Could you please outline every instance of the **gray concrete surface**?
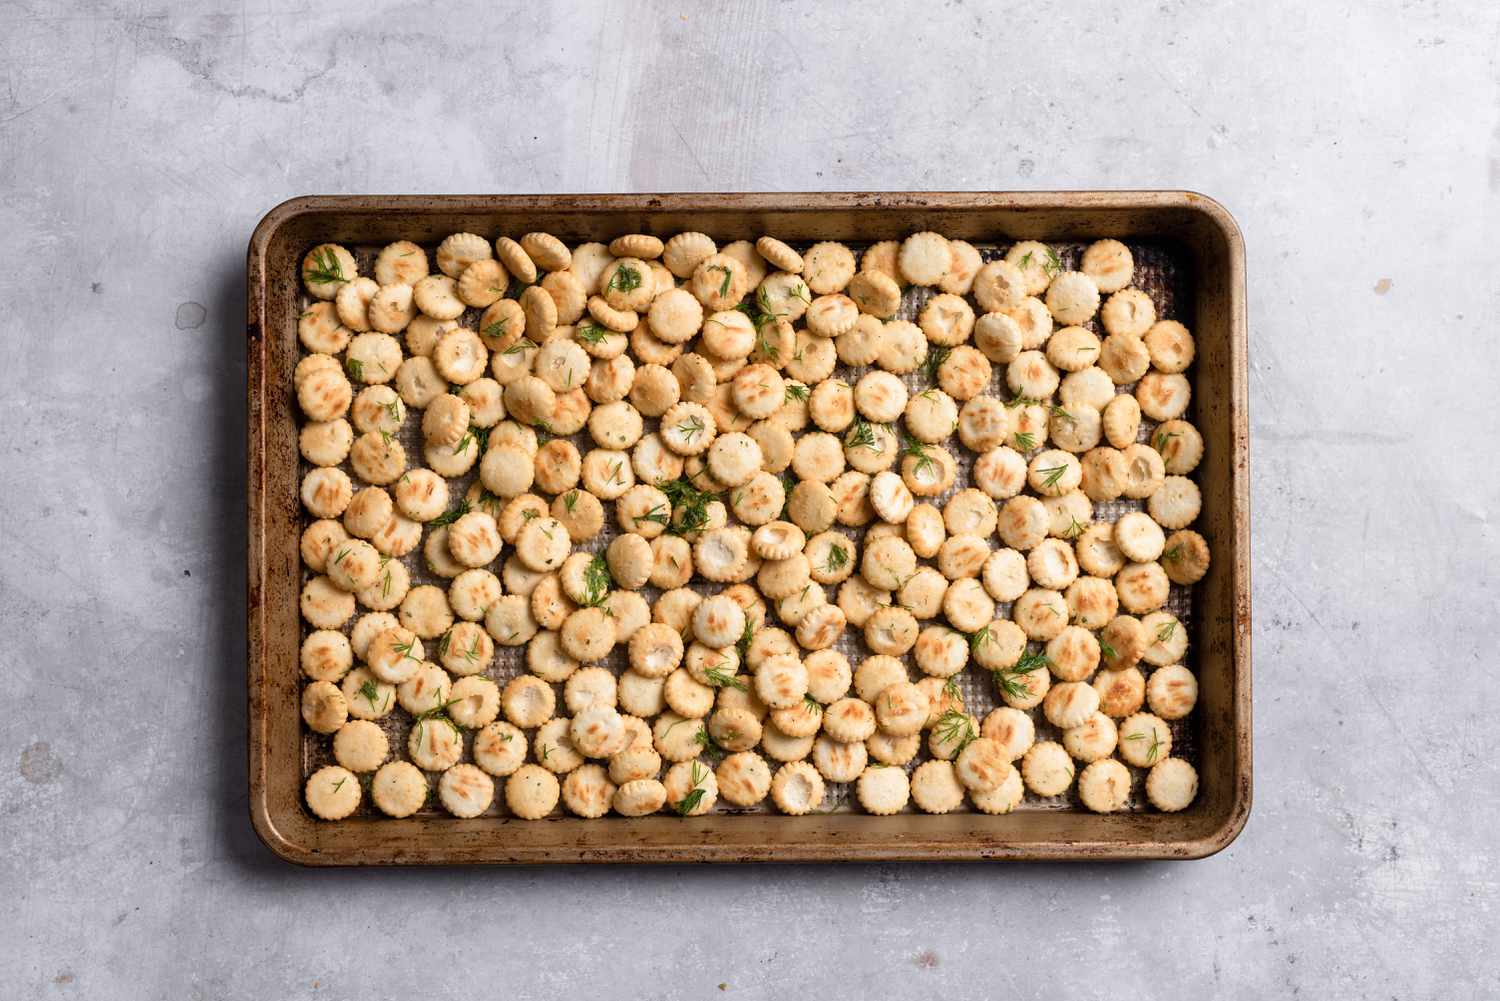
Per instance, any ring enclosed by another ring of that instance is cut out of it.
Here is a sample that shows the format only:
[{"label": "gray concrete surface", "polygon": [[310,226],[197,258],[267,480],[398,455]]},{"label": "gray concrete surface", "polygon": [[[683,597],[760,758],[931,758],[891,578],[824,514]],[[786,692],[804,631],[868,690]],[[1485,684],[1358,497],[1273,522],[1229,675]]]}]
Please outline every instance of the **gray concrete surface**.
[{"label": "gray concrete surface", "polygon": [[[1500,995],[1497,935],[1496,660],[1496,325],[1500,295],[1492,244],[1500,224],[1500,8],[1489,2],[1259,2],[798,4],[366,3],[0,0],[0,399],[6,431],[0,453],[0,665],[8,691],[0,736],[0,998],[747,997],[1479,997]],[[1218,196],[1238,215],[1250,247],[1257,749],[1256,811],[1239,842],[1208,862],[1119,866],[312,872],[277,863],[248,830],[243,789],[243,252],[249,229],[273,203],[306,192],[1106,188],[1186,186]]]}]

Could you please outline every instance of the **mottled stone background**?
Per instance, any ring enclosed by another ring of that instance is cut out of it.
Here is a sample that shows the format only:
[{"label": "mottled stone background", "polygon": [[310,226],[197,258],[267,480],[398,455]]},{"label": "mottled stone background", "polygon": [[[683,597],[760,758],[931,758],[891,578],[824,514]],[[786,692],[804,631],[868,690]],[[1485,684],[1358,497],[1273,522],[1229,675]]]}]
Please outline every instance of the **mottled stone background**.
[{"label": "mottled stone background", "polygon": [[[1491,245],[1500,229],[1500,11],[1490,2],[927,3],[371,3],[0,0],[0,399],[6,430],[0,461],[0,665],[9,695],[0,729],[0,995],[6,998],[745,997],[1468,997],[1500,994],[1496,953],[1496,665],[1495,388],[1500,290]],[[308,192],[429,192],[1085,188],[1186,186],[1221,198],[1244,226],[1250,257],[1256,688],[1256,809],[1242,838],[1216,858],[1192,864],[356,872],[295,870],[269,856],[247,826],[244,787],[244,247],[252,226],[273,203]]]}]

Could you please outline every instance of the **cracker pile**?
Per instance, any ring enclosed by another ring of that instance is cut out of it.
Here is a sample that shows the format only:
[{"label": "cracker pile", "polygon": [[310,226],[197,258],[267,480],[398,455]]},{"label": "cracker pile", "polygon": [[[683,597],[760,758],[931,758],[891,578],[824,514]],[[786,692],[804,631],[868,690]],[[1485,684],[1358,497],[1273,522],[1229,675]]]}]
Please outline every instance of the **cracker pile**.
[{"label": "cracker pile", "polygon": [[[295,392],[301,412],[302,502],[311,518],[302,538],[303,718],[312,732],[329,735],[334,761],[307,779],[306,804],[321,819],[349,817],[367,796],[384,815],[409,817],[432,793],[456,817],[480,816],[501,796],[508,816],[676,814],[772,802],[787,815],[818,811],[829,783],[848,783],[867,812],[1011,811],[1027,796],[1075,795],[1091,811],[1126,809],[1137,777],[1155,808],[1181,811],[1197,794],[1196,770],[1173,752],[1169,721],[1185,718],[1197,702],[1185,627],[1165,608],[1170,584],[1193,585],[1208,571],[1209,546],[1196,531],[1203,438],[1187,420],[1194,338],[1132,283],[1134,260],[1124,243],[1101,239],[1069,271],[1048,244],[1024,240],[988,263],[971,244],[927,231],[855,252],[835,241],[798,249],[772,236],[727,245],[694,232],[568,246],[550,234],[448,236],[433,255],[407,240],[383,247],[366,277],[346,247],[323,243],[305,255]],[[957,681],[965,672],[989,673],[1003,704],[981,719],[966,711]],[[491,675],[498,648],[523,647],[527,672],[500,687]],[[909,284],[934,289],[915,322],[895,318]],[[1126,497],[1145,504],[1111,523],[1094,517],[1095,505]],[[402,558],[416,552],[447,588],[415,584]],[[410,716],[406,747],[393,749],[381,719]],[[973,452],[972,486],[954,491],[960,449]],[[869,652],[855,664],[837,647],[852,629]],[[409,457],[399,435],[419,427],[422,455]],[[618,674],[600,665],[621,646],[630,666]],[[1037,739],[1040,720],[1060,739]]]}]

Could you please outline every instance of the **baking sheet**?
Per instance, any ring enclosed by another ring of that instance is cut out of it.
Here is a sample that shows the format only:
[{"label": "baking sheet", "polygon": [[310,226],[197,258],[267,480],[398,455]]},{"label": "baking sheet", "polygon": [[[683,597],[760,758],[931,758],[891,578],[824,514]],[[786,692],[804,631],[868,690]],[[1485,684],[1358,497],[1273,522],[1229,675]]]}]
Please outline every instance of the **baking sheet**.
[{"label": "baking sheet", "polygon": [[[1125,240],[1136,261],[1132,285],[1151,295],[1160,319],[1175,319],[1193,325],[1192,275],[1183,249],[1177,245]],[[954,677],[967,710],[981,722],[990,711],[1002,704],[990,672],[971,664]],[[502,688],[509,679],[526,673],[525,649],[496,646],[495,657],[484,673]],[[302,777],[334,762],[331,738],[302,728]],[[953,436],[943,444],[957,461],[957,476],[952,487],[937,498],[923,498],[940,509],[949,496],[971,485],[971,470],[976,457]],[[1168,724],[1172,734],[1171,755],[1198,764],[1195,734],[1198,712]],[[1172,583],[1165,609],[1178,617],[1192,640],[1198,638],[1192,589]],[[397,705],[384,719],[375,721],[388,734],[393,758],[403,758],[413,718]],[[1040,797],[1028,792],[1016,810],[1082,810],[1075,784],[1062,796]],[[849,784],[828,782],[820,812],[861,812]],[[410,573],[412,587],[430,583],[446,590],[450,581],[427,570],[420,545],[400,560]],[[904,290],[898,318],[915,321],[923,305],[940,290],[911,286]],[[398,437],[411,461],[423,455],[419,412],[411,411]],[[859,629],[848,627],[836,646],[855,667],[870,654]],[[1144,509],[1144,501],[1124,499],[1094,504],[1094,521],[1112,522],[1129,511]],[[613,502],[605,502],[606,524],[598,536],[574,547],[576,551],[601,552],[619,532],[613,520]],[[1127,810],[1151,812],[1142,787],[1146,770],[1127,765],[1134,780]],[[1086,242],[1049,243],[1066,269],[1076,269]],[[1030,711],[1038,740],[1061,740],[1061,732],[1046,721],[1040,706]],[[1011,398],[1003,365],[994,365],[988,394],[1004,401]],[[379,246],[350,246],[362,274],[371,274]],[[719,801],[712,812],[721,814],[776,813],[768,798],[755,808],[738,808]],[[629,666],[624,643],[599,664],[618,675]],[[466,476],[450,479],[450,496],[455,502],[478,476],[478,462]],[[1002,258],[1009,244],[974,243],[984,261]],[[931,386],[921,368],[902,378],[910,391],[919,392]],[[434,794],[416,817],[453,819],[437,803]],[[496,779],[497,792],[487,816],[507,816],[501,779]],[[833,375],[853,384],[866,369],[838,365]],[[355,816],[383,817],[368,796],[363,797]],[[586,429],[569,438],[582,453],[594,446]],[[1143,416],[1138,441],[1148,441],[1157,423]],[[481,310],[468,309],[459,323],[475,330]],[[697,579],[693,587],[706,595],[726,587]],[[473,731],[464,731],[464,761],[472,761]],[[1196,651],[1192,641],[1182,663],[1196,673]],[[923,677],[910,654],[903,657],[913,681]],[[639,592],[653,605],[661,590],[647,584]],[[924,738],[922,750],[906,767],[908,773],[928,758]],[[836,524],[833,529],[858,540],[863,530]],[[1011,603],[997,603],[996,618],[1009,618]],[[497,574],[512,549],[508,545],[491,569]],[[1104,337],[1097,317],[1082,325]],[[559,708],[565,710],[561,684],[553,684]],[[347,633],[366,610],[363,605],[342,631]],[[858,259],[869,244],[849,241]],[[645,417],[646,431],[655,430],[658,420]],[[811,242],[790,242],[795,249],[805,251]],[[430,261],[435,259],[435,245],[425,245]],[[347,461],[340,466],[359,484]],[[302,459],[301,475],[315,468]],[[315,519],[303,511],[303,529]],[[303,294],[301,309],[316,302]],[[718,759],[706,753],[701,760],[713,765]],[[1134,384],[1117,388],[1118,393],[1131,393]],[[426,773],[433,787],[440,773]],[[935,561],[919,559],[918,565],[935,565]],[[560,803],[553,816],[566,815]],[[837,585],[827,587],[832,602]],[[960,811],[973,811],[966,799]],[[304,621],[302,636],[313,631]],[[1027,649],[1038,650],[1042,644],[1030,643]],[[294,662],[286,670],[301,673]],[[909,803],[905,812],[921,812]],[[922,626],[941,619],[919,620]],[[1193,420],[1192,406],[1184,419]],[[773,772],[779,763],[769,759]]]}]

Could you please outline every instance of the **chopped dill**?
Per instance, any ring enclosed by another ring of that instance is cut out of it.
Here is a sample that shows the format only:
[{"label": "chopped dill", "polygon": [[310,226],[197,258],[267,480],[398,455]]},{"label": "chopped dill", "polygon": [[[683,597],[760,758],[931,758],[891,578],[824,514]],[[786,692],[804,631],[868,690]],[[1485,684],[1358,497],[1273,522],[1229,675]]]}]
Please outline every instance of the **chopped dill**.
[{"label": "chopped dill", "polygon": [[936,470],[935,461],[927,450],[927,446],[913,438],[904,436],[901,452],[901,457],[912,456],[916,460],[913,469],[914,475],[919,475],[925,471],[932,472]]},{"label": "chopped dill", "polygon": [[643,279],[639,272],[636,268],[628,266],[618,266],[605,288],[628,293],[641,287]]},{"label": "chopped dill", "polygon": [[580,605],[587,607],[596,607],[604,603],[614,583],[603,553],[594,555],[584,570],[584,595]]},{"label": "chopped dill", "polygon": [[856,417],[853,425],[844,440],[845,447],[849,449],[862,448],[878,453],[883,452],[883,444],[875,431],[875,426],[863,417]]},{"label": "chopped dill", "polygon": [[994,676],[997,685],[1005,695],[1015,698],[1026,698],[1031,695],[1028,675],[1050,665],[1050,659],[1044,654],[1027,652],[1011,668],[996,670]]},{"label": "chopped dill", "polygon": [[333,249],[326,246],[312,253],[310,265],[304,265],[304,277],[307,283],[320,285],[348,281],[342,271],[341,262]]},{"label": "chopped dill", "polygon": [[707,270],[712,271],[716,270],[722,272],[724,276],[717,294],[722,297],[727,295],[732,281],[733,273],[729,267],[721,265],[710,265]]},{"label": "chopped dill", "polygon": [[681,816],[688,816],[699,806],[706,793],[706,789],[702,784],[708,776],[708,771],[695,760],[691,767],[692,788],[680,801],[673,805],[673,809]]},{"label": "chopped dill", "polygon": [[955,755],[961,752],[967,745],[978,737],[972,721],[968,715],[957,709],[949,709],[940,716],[933,727],[933,733],[939,744],[956,744]]},{"label": "chopped dill", "polygon": [[377,700],[380,694],[375,682],[370,679],[366,679],[361,685],[356,695],[365,699],[369,704],[373,711],[377,706]]},{"label": "chopped dill", "polygon": [[715,688],[730,687],[743,692],[749,692],[746,684],[735,675],[725,672],[722,661],[704,671],[708,685]]},{"label": "chopped dill", "polygon": [[608,336],[610,332],[595,321],[590,319],[582,321],[576,325],[574,333],[577,340],[588,344],[597,345],[602,343]]},{"label": "chopped dill", "polygon": [[747,662],[749,648],[753,639],[755,628],[754,621],[747,615],[743,632],[741,636],[736,642],[736,649],[741,663]]},{"label": "chopped dill", "polygon": [[703,491],[684,477],[674,480],[661,482],[656,485],[666,496],[671,507],[676,512],[675,523],[662,522],[672,534],[689,535],[702,530],[708,525],[708,504],[717,499],[717,495]]},{"label": "chopped dill", "polygon": [[461,499],[456,506],[428,523],[429,528],[436,528],[452,524],[464,515],[470,512],[471,508],[467,499]]},{"label": "chopped dill", "polygon": [[830,547],[828,555],[822,569],[829,574],[836,573],[849,564],[849,555],[847,549],[840,545],[835,544]]},{"label": "chopped dill", "polygon": [[941,345],[934,345],[929,348],[927,355],[922,364],[922,371],[929,382],[936,382],[938,377],[938,371],[951,353],[951,348]]}]

